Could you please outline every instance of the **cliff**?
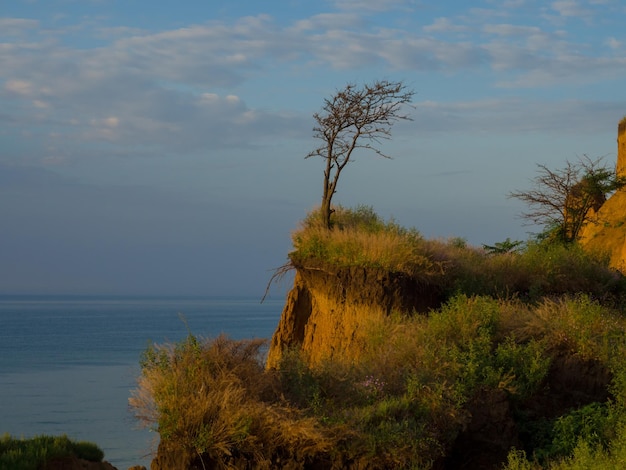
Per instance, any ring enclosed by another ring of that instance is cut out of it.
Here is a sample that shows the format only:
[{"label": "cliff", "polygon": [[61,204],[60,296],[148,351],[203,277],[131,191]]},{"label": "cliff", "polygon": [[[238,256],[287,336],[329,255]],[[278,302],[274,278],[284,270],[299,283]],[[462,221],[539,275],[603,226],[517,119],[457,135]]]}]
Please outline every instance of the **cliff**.
[{"label": "cliff", "polygon": [[[588,250],[602,253],[610,257],[610,266],[624,273],[626,272],[626,188],[622,188],[614,193],[597,211],[593,219],[582,228],[580,234],[580,243]],[[626,178],[626,116],[618,125],[616,173],[618,177]]]},{"label": "cliff", "polygon": [[296,346],[300,347],[311,363],[318,363],[322,360],[339,357],[349,361],[357,359],[368,348],[364,338],[382,317],[393,313],[408,314],[425,311],[439,305],[443,298],[437,289],[404,273],[390,272],[381,268],[349,267],[339,268],[295,265],[296,273],[293,287],[289,293],[277,328],[272,338],[267,363],[268,368],[278,367],[284,349]]}]

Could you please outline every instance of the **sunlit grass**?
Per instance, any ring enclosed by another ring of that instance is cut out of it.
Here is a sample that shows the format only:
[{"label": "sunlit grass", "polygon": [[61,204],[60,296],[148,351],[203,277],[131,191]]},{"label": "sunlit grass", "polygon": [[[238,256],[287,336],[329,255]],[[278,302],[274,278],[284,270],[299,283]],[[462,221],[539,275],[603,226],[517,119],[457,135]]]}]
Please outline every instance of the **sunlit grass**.
[{"label": "sunlit grass", "polygon": [[428,256],[427,247],[421,235],[415,230],[405,230],[393,222],[383,222],[370,208],[360,207],[354,210],[350,210],[338,207],[333,215],[334,224],[333,229],[329,230],[319,223],[316,212],[311,213],[303,223],[301,229],[293,233],[292,237],[295,249],[292,253],[292,259],[304,262],[315,261],[331,266],[340,267],[356,266],[377,268],[404,273],[420,278],[442,274],[442,264],[432,257]]},{"label": "sunlit grass", "polygon": [[222,336],[210,341],[189,336],[185,341],[177,344],[154,345],[147,349],[142,360],[142,373],[138,381],[138,387],[129,402],[136,416],[141,422],[159,432],[163,446],[200,458],[204,466],[209,462],[222,462],[224,458],[235,454],[247,456],[262,465],[268,463],[277,449],[296,449],[305,456],[309,453],[325,452],[329,450],[330,441],[320,430],[316,420],[302,416],[298,409],[282,406],[272,388],[274,384],[272,374],[266,374],[258,356],[264,343],[260,340],[234,341]]}]

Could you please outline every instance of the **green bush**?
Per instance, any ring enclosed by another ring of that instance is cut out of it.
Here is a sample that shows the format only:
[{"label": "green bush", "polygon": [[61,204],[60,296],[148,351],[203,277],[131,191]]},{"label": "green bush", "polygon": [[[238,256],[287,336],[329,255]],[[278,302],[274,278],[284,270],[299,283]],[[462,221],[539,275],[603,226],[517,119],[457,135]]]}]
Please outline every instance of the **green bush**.
[{"label": "green bush", "polygon": [[581,440],[593,448],[600,446],[607,450],[610,440],[615,437],[615,429],[618,422],[618,417],[611,407],[604,403],[592,403],[579,409],[574,410],[568,414],[557,419],[553,427],[553,437],[550,450],[550,454],[554,456],[567,456],[571,454]]},{"label": "green bush", "polygon": [[624,279],[620,274],[608,267],[608,260],[586,252],[577,244],[565,244],[547,243],[528,243],[524,249],[516,252],[489,254],[473,250],[460,251],[453,257],[448,270],[450,291],[464,293],[470,295],[490,295],[504,298],[515,297],[532,302],[536,302],[545,296],[586,293],[603,300],[616,299],[624,292]]},{"label": "green bush", "polygon": [[104,456],[103,451],[94,444],[87,442],[78,442],[70,440],[67,436],[50,436],[42,435],[27,439],[18,439],[6,434],[0,437],[0,470],[36,470],[47,461],[54,458],[73,457],[95,462],[101,462]]},{"label": "green bush", "polygon": [[546,296],[586,293],[603,300],[619,300],[626,290],[624,278],[608,266],[608,258],[589,253],[576,243],[566,244],[554,242],[527,242],[522,249],[518,242],[506,242],[492,247],[478,248],[469,246],[464,239],[454,238],[445,241],[424,239],[417,230],[403,228],[393,221],[384,222],[368,205],[350,209],[337,206],[333,228],[328,230],[320,224],[319,213],[312,211],[292,235],[294,250],[289,257],[296,266],[317,266],[338,268],[354,266],[380,268],[393,272],[405,273],[429,284],[431,288],[451,296],[460,293],[471,295],[487,295],[502,298],[518,298],[534,303]]}]

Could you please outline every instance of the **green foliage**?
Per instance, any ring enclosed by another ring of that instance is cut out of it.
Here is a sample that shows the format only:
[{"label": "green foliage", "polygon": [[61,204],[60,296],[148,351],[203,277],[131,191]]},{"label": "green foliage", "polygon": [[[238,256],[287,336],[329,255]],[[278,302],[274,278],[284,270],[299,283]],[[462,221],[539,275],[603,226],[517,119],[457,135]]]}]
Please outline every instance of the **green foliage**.
[{"label": "green foliage", "polygon": [[524,242],[518,240],[513,242],[509,237],[505,241],[501,242],[497,242],[493,245],[488,245],[482,244],[484,250],[489,254],[505,254],[514,252],[518,251]]},{"label": "green foliage", "polygon": [[582,293],[587,293],[601,299],[618,298],[624,291],[624,278],[608,266],[609,260],[587,252],[577,244],[545,243],[527,243],[524,249],[515,253],[491,254],[487,256],[476,251],[464,250],[451,260],[447,271],[449,288],[452,292],[460,292],[476,295],[488,295],[500,297],[517,297],[533,303],[546,296]]},{"label": "green foliage", "polygon": [[[375,329],[376,338],[387,337],[387,341],[374,340],[370,357],[365,357],[361,363],[367,378],[376,377],[379,383],[385,383],[385,393],[375,400],[361,402],[361,407],[351,406],[347,412],[354,421],[350,427],[361,429],[375,442],[379,442],[378,434],[371,426],[380,422],[397,424],[400,419],[406,439],[402,445],[424,457],[434,458],[450,444],[466,423],[465,405],[474,397],[488,389],[503,389],[520,401],[534,393],[545,378],[550,362],[542,343],[534,340],[519,342],[511,335],[500,340],[500,320],[508,304],[486,297],[469,297],[461,295],[453,298],[439,310],[431,312],[427,318],[419,316],[410,319],[390,318],[386,324]],[[407,454],[407,460],[414,463],[419,461]]]},{"label": "green foliage", "polygon": [[557,419],[553,428],[553,438],[550,450],[551,456],[567,456],[571,454],[581,440],[592,447],[602,446],[606,450],[610,441],[614,436],[615,427],[617,423],[617,417],[610,406],[604,403],[592,403],[579,409],[574,410],[568,414]]},{"label": "green foliage", "polygon": [[391,272],[404,273],[428,284],[434,292],[442,292],[449,296],[461,293],[469,295],[486,295],[504,298],[516,297],[534,303],[545,296],[584,292],[603,299],[618,299],[625,290],[624,278],[608,266],[610,259],[586,252],[579,245],[548,242],[528,242],[522,247],[520,242],[510,240],[480,249],[469,246],[465,240],[457,238],[445,241],[424,239],[416,229],[404,229],[393,221],[385,222],[378,217],[371,207],[365,206],[349,209],[338,206],[334,217],[335,225],[331,231],[321,226],[316,212],[310,213],[293,235],[294,251],[289,255],[295,266],[314,266],[330,269],[358,266],[384,269]]},{"label": "green foliage", "polygon": [[509,453],[507,457],[507,462],[503,469],[504,470],[532,470],[535,468],[527,459],[525,451],[516,449],[512,449]]},{"label": "green foliage", "polygon": [[50,436],[42,435],[27,439],[18,439],[6,434],[0,437],[0,470],[36,470],[47,461],[54,458],[75,457],[94,462],[101,462],[104,456],[103,451],[94,444],[87,442],[79,442],[71,440],[66,436]]},{"label": "green foliage", "polygon": [[286,396],[292,403],[301,408],[311,408],[314,412],[318,411],[321,391],[320,378],[315,376],[300,353],[297,349],[292,349],[284,352],[280,364],[279,369],[281,377],[281,383]]},{"label": "green foliage", "polygon": [[527,323],[526,332],[533,330],[540,333],[544,339],[552,348],[569,350],[576,353],[579,357],[592,360],[599,360],[608,367],[615,369],[615,364],[621,364],[625,352],[624,333],[624,322],[621,314],[586,295],[578,295],[573,297],[567,296],[555,299],[544,299],[532,312],[533,318]]},{"label": "green foliage", "polygon": [[626,461],[626,434],[623,427],[617,430],[617,437],[611,441],[610,445],[606,448],[601,445],[595,445],[583,439],[579,440],[571,454],[563,458],[553,460],[541,465],[536,461],[529,461],[525,452],[514,449],[508,454],[508,463],[502,468],[505,470],[538,470],[542,469],[551,470],[622,470]]},{"label": "green foliage", "polygon": [[536,462],[548,466],[552,463],[560,461],[571,456],[580,445],[590,448],[608,450],[612,441],[617,437],[617,432],[624,418],[623,412],[610,403],[601,403],[595,402],[574,410],[553,420],[544,420],[540,423],[536,423],[531,432],[541,434],[533,437],[532,446]]}]

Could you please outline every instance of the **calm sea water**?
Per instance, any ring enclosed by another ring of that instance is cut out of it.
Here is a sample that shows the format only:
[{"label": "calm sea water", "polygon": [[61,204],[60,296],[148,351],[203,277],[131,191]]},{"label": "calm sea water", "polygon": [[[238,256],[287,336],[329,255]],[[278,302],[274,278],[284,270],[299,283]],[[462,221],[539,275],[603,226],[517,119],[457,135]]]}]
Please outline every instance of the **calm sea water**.
[{"label": "calm sea water", "polygon": [[126,405],[139,373],[139,359],[148,344],[178,341],[186,337],[189,331],[200,337],[214,337],[223,332],[234,338],[270,338],[279,321],[284,299],[267,299],[261,304],[259,298],[124,298],[0,296],[0,435],[6,433],[19,437],[29,437],[41,434],[67,434],[70,438],[95,442],[104,450],[106,459],[121,470],[140,463],[149,468],[152,453],[156,448],[158,436],[138,427]]}]

